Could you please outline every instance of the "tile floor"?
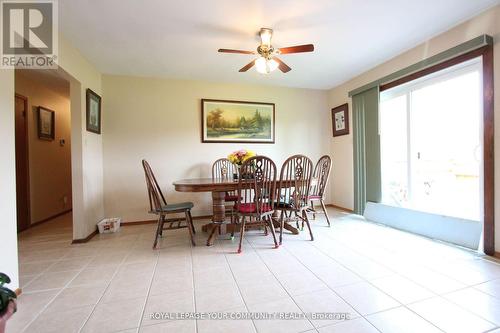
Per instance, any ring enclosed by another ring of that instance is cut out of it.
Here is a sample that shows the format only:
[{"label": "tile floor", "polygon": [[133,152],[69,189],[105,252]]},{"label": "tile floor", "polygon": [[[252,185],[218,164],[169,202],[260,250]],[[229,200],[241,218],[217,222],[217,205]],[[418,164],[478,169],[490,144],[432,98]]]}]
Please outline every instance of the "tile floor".
[{"label": "tile floor", "polygon": [[[382,226],[365,222],[359,217],[334,210],[329,210],[334,222],[331,228],[327,228],[322,217],[313,222],[315,241],[310,243],[306,231],[299,236],[285,235],[283,247],[273,250],[271,236],[264,237],[262,232],[248,231],[242,255],[235,254],[238,240],[218,239],[214,247],[203,246],[207,236],[199,230],[202,221],[197,221],[197,247],[191,248],[186,229],[166,233],[159,251],[151,251],[153,225],[123,227],[118,234],[98,236],[87,244],[71,245],[70,214],[20,234],[19,246],[21,285],[23,292],[18,301],[19,310],[7,326],[7,332],[239,332],[357,332],[500,332],[500,265],[468,251]],[[167,318],[151,319],[152,312],[271,312],[291,313],[334,312],[347,313],[350,319],[244,320],[171,320]]]}]

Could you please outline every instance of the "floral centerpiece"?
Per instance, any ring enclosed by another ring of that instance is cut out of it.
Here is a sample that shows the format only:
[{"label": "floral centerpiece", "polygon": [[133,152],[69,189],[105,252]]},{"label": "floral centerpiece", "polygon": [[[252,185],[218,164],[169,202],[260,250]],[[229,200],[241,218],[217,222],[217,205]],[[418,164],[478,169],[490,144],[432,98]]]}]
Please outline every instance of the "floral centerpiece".
[{"label": "floral centerpiece", "polygon": [[256,153],[250,150],[242,149],[241,150],[235,151],[232,153],[228,155],[228,159],[231,163],[235,165],[237,170],[238,170],[238,173],[234,175],[235,180],[236,179],[240,173],[240,168],[243,163],[250,158],[256,156]]}]

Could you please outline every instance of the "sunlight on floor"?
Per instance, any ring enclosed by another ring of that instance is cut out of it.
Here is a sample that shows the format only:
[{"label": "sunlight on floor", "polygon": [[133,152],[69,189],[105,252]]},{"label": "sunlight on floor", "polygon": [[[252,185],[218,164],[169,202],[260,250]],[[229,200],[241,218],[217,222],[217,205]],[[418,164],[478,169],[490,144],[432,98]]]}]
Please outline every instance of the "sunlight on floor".
[{"label": "sunlight on floor", "polygon": [[[362,218],[335,210],[329,210],[334,224],[329,229],[320,215],[313,223],[315,242],[308,241],[307,231],[295,236],[287,234],[282,247],[274,250],[271,236],[266,237],[260,231],[248,231],[242,254],[236,254],[238,236],[232,241],[220,237],[212,248],[204,245],[207,235],[201,232],[202,221],[197,221],[196,247],[191,248],[187,231],[183,229],[165,233],[158,251],[151,250],[154,225],[125,226],[116,234],[97,236],[86,244],[70,245],[71,233],[70,214],[20,234],[20,271],[23,293],[19,299],[19,310],[8,324],[8,332],[116,332],[299,332],[404,332],[410,329],[420,332],[460,331],[481,332],[500,326],[500,266],[479,256],[475,253],[389,228],[365,222]],[[351,320],[159,320],[150,318],[153,312],[290,312],[294,313],[331,312],[347,313]]]}]

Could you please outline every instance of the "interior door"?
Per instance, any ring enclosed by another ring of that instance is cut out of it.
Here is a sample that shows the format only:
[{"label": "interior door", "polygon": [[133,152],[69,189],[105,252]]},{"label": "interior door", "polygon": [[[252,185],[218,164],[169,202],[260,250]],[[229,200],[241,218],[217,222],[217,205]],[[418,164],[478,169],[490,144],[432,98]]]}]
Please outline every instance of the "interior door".
[{"label": "interior door", "polygon": [[27,98],[17,94],[15,96],[15,139],[16,161],[16,190],[17,212],[17,224],[18,232],[27,228],[30,224],[29,186],[28,144],[28,128],[27,117],[28,113],[27,106]]}]

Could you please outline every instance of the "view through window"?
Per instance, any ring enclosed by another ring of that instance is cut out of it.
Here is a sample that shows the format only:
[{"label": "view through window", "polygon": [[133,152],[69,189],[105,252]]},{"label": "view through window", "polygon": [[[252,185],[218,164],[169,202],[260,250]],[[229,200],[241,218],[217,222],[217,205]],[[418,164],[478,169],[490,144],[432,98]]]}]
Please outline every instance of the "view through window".
[{"label": "view through window", "polygon": [[382,92],[380,98],[379,128],[381,144],[382,196],[382,203],[432,213],[480,221],[481,211],[482,130],[481,125],[482,91],[481,62],[477,59],[447,69]]}]

